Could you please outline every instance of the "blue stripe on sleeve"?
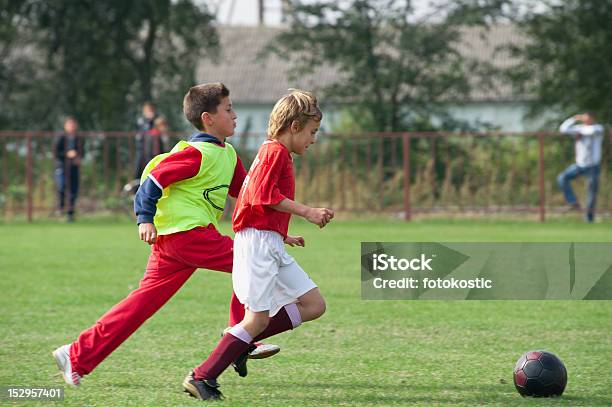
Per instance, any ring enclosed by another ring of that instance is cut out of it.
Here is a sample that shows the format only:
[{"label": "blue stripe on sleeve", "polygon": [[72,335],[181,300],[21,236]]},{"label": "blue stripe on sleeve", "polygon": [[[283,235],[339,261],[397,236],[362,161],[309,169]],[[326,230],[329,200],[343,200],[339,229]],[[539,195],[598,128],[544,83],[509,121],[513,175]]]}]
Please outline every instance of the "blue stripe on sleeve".
[{"label": "blue stripe on sleeve", "polygon": [[161,197],[163,191],[149,178],[147,178],[140,186],[134,198],[134,209],[137,216],[137,224],[146,223],[152,223],[156,212],[156,206],[158,201]]}]

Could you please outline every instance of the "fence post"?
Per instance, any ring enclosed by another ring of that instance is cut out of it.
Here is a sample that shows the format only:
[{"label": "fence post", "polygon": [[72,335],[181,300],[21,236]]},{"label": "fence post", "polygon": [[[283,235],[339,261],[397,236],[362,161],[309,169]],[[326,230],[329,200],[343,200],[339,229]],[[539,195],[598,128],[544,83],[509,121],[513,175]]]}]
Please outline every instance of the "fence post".
[{"label": "fence post", "polygon": [[121,162],[121,142],[122,138],[118,136],[116,139],[115,154],[115,180],[113,189],[120,192],[122,187],[120,178]]},{"label": "fence post", "polygon": [[410,135],[406,133],[403,136],[403,175],[404,180],[403,184],[404,192],[404,221],[411,221],[410,188]]},{"label": "fence post", "polygon": [[103,137],[103,167],[104,185],[103,194],[106,194],[108,190],[109,174],[109,145],[110,139],[106,133]]},{"label": "fence post", "polygon": [[33,207],[33,180],[32,167],[33,163],[32,156],[32,136],[29,132],[27,135],[27,148],[26,171],[27,193],[27,216],[28,222],[32,223]]},{"label": "fence post", "polygon": [[379,203],[378,205],[380,210],[383,210],[384,206],[384,167],[383,163],[384,159],[384,142],[383,135],[380,133],[378,141],[378,150],[377,169],[379,185],[378,195],[379,194],[378,199]]},{"label": "fence post", "polygon": [[9,158],[9,156],[6,150],[6,143],[4,138],[0,137],[0,162],[1,164],[0,168],[2,180],[0,192],[3,194],[6,194],[7,198],[3,207],[2,213],[5,218],[7,216],[8,208],[8,166],[7,162]]},{"label": "fence post", "polygon": [[544,167],[544,136],[541,132],[539,135],[539,214],[540,222],[545,222],[545,190]]},{"label": "fence post", "polygon": [[[347,175],[347,171],[344,167],[340,167],[340,186],[341,184],[340,193],[341,193],[340,198],[341,200],[339,209],[342,210],[346,209],[346,189],[344,186],[348,185]],[[340,138],[339,150],[340,154],[339,161],[341,163],[346,163],[345,144],[343,138]]]}]

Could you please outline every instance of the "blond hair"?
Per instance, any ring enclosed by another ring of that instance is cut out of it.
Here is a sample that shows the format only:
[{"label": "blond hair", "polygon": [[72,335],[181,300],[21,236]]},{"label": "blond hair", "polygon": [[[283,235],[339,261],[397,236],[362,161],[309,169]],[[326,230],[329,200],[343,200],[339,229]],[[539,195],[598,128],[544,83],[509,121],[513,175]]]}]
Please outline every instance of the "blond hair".
[{"label": "blond hair", "polygon": [[294,121],[298,122],[300,130],[303,129],[309,119],[316,120],[318,123],[322,118],[322,112],[318,106],[316,97],[311,93],[303,90],[295,89],[288,89],[292,92],[284,96],[276,103],[271,113],[268,125],[267,136],[271,139],[277,139],[281,133],[289,128]]}]

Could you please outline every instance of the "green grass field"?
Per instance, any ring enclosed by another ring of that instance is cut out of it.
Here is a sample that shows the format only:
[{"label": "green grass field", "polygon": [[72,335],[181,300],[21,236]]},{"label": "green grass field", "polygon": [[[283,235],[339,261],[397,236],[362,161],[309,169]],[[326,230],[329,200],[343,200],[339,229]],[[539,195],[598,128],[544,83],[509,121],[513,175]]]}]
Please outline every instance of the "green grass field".
[{"label": "green grass field", "polygon": [[[270,359],[251,361],[249,377],[242,379],[229,370],[220,378],[227,405],[245,406],[358,405],[525,405],[612,406],[612,301],[445,301],[365,301],[360,299],[360,241],[579,241],[612,242],[612,224],[553,223],[461,221],[425,221],[412,223],[373,221],[337,222],[322,230],[298,221],[292,227],[293,234],[304,234],[308,246],[289,250],[321,288],[329,304],[325,317],[269,341],[281,345],[282,353]],[[137,239],[136,226],[125,221],[91,221],[73,224],[37,223],[0,224],[0,305],[0,385],[46,386],[63,384],[50,353],[56,347],[71,341],[84,329],[136,287],[144,269],[149,248]],[[210,353],[226,323],[231,281],[228,275],[200,269],[165,307],[146,323],[89,376],[78,389],[66,388],[64,405],[116,405],[151,406],[196,405],[197,401],[182,393],[181,382],[187,371]],[[569,381],[564,397],[555,400],[522,399],[512,385],[512,367],[523,351],[544,348],[558,354],[568,367]]]}]

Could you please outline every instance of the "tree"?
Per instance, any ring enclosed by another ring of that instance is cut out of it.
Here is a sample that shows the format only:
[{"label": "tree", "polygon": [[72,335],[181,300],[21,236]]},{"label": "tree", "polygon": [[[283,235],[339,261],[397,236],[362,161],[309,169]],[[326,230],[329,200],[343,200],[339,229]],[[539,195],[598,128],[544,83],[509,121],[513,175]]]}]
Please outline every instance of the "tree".
[{"label": "tree", "polygon": [[[179,117],[181,99],[186,89],[195,82],[195,69],[199,59],[218,51],[218,38],[212,23],[213,17],[204,6],[188,0],[156,0],[145,2],[113,0],[103,2],[91,0],[74,1],[58,0],[43,2],[31,1],[9,1],[13,15],[0,14],[13,30],[3,26],[7,32],[31,33],[27,49],[11,47],[10,54],[24,58],[31,54],[39,62],[33,76],[27,79],[34,83],[25,89],[28,97],[13,97],[23,111],[27,111],[33,98],[39,104],[45,105],[48,113],[26,123],[5,118],[17,128],[47,128],[54,127],[60,114],[73,114],[79,119],[83,128],[116,129],[131,129],[134,112],[144,100],[158,99],[162,111],[171,117]],[[24,79],[13,74],[13,79]]]},{"label": "tree", "polygon": [[29,17],[29,9],[24,1],[0,0],[0,57],[2,61],[0,65],[0,128],[13,129],[39,128],[38,121],[47,117],[53,106],[52,99],[48,97],[51,87],[50,76],[45,68],[45,64],[41,60],[41,53],[34,51],[32,45],[36,40]]},{"label": "tree", "polygon": [[[325,89],[325,98],[352,106],[354,118],[360,121],[365,130],[396,131],[429,127],[431,117],[444,111],[442,102],[464,98],[469,89],[466,73],[470,64],[459,55],[454,46],[460,38],[459,27],[451,18],[433,22],[429,19],[415,19],[410,1],[384,0],[352,0],[342,2],[322,1],[305,5],[298,1],[287,1],[289,30],[278,35],[268,49],[282,56],[287,56],[294,61],[296,68],[292,72],[295,77],[314,72],[320,65],[330,65],[340,72],[342,78]],[[449,16],[453,10],[447,10]]]},{"label": "tree", "polygon": [[511,51],[521,62],[508,73],[520,92],[531,97],[533,114],[552,109],[562,111],[564,115],[592,109],[603,123],[612,123],[612,89],[609,85],[612,80],[612,2],[597,0],[538,1],[539,7],[535,7],[526,13],[512,16],[528,40],[525,45],[510,47]]},{"label": "tree", "polygon": [[218,36],[212,24],[214,17],[205,10],[187,0],[176,1],[164,0],[156,0],[148,2],[134,2],[131,8],[121,1],[116,4],[123,10],[125,24],[115,32],[116,43],[120,45],[120,55],[126,59],[134,70],[138,77],[140,101],[153,100],[153,88],[162,88],[165,94],[169,93],[178,97],[176,88],[182,99],[188,85],[193,85],[196,65],[203,56],[216,56],[219,46]]}]

